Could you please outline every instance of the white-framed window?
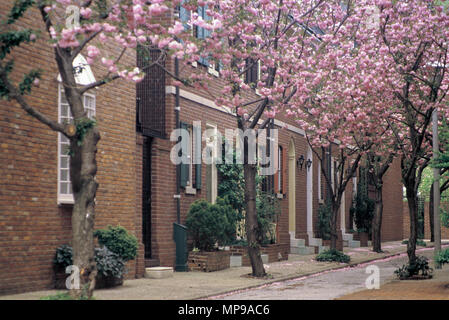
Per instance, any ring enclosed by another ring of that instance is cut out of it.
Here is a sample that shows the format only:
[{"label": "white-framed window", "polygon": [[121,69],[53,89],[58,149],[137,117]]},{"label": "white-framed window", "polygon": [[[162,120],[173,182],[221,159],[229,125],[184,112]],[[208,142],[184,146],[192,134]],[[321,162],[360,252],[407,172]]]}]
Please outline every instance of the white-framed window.
[{"label": "white-framed window", "polygon": [[[72,190],[72,186],[70,176],[70,154],[69,156],[70,144],[69,139],[62,134],[58,132],[58,179],[57,198],[58,204],[73,204],[74,200]],[[68,102],[65,96],[63,87],[60,83],[58,86],[58,118],[60,123],[73,123],[73,119]],[[95,95],[86,92],[83,96],[83,104],[87,112],[87,116],[92,119],[95,115],[96,111],[96,104]]]},{"label": "white-framed window", "polygon": [[220,140],[218,134],[217,126],[213,124],[207,123],[206,126],[206,132],[205,136],[207,148],[210,153],[210,160],[213,159],[212,163],[206,164],[206,176],[207,200],[212,203],[215,203],[218,195],[218,171],[216,165],[217,160],[219,156],[218,152],[219,148],[218,144]]},{"label": "white-framed window", "polygon": [[[176,8],[174,12],[175,18],[179,18],[183,25],[185,30],[190,30],[191,35],[198,39],[204,39],[210,36],[211,31],[210,31],[198,26],[193,26],[190,22],[192,12],[184,8],[182,4],[186,1],[182,1]],[[209,73],[215,76],[215,77],[219,77],[220,65],[214,62],[211,62],[210,59],[201,56],[199,60],[192,63],[192,67],[197,67],[198,63],[202,65],[207,67]],[[212,19],[206,14],[207,9],[207,5],[205,6],[198,6],[197,11],[198,16],[206,21]]]}]

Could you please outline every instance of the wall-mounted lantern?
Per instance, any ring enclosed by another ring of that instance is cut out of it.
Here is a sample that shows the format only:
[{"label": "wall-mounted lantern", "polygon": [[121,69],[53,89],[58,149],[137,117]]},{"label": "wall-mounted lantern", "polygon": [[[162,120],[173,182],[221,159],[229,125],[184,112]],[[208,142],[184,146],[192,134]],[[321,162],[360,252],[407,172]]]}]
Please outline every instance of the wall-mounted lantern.
[{"label": "wall-mounted lantern", "polygon": [[297,160],[297,165],[300,169],[301,170],[302,170],[302,166],[303,166],[305,160],[303,155],[301,155]]},{"label": "wall-mounted lantern", "polygon": [[309,172],[309,170],[312,164],[312,160],[310,159],[309,158],[306,162],[306,167]]}]

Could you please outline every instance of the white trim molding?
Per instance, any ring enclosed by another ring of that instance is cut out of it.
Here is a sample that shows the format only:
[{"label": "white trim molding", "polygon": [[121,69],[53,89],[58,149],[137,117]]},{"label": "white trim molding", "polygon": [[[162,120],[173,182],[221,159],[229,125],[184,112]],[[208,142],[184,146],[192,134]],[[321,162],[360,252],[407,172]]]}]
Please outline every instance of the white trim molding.
[{"label": "white trim molding", "polygon": [[[188,100],[202,105],[213,109],[219,111],[235,116],[231,109],[225,106],[218,106],[213,100],[205,98],[201,96],[186,90],[180,89],[180,97]],[[305,131],[297,127],[291,125],[279,120],[274,119],[274,124],[282,128],[286,128],[288,130],[298,134],[305,137]],[[175,95],[176,93],[176,86],[166,86],[166,94],[170,94]],[[259,122],[261,123],[264,121],[260,120]]]}]

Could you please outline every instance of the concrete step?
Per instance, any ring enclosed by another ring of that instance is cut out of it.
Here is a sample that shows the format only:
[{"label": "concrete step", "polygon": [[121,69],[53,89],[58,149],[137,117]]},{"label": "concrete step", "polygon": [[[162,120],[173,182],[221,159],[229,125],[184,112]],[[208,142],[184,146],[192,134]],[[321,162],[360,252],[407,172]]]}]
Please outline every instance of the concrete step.
[{"label": "concrete step", "polygon": [[303,239],[290,239],[290,246],[293,247],[301,247],[305,246],[305,240]]},{"label": "concrete step", "polygon": [[309,238],[309,246],[322,246],[322,239],[318,238]]},{"label": "concrete step", "polygon": [[290,253],[295,254],[303,255],[307,255],[314,254],[315,252],[315,248],[313,247],[304,246],[300,246],[298,247],[290,247]]},{"label": "concrete step", "polygon": [[355,240],[353,238],[353,234],[349,233],[343,233],[342,235],[343,241]]},{"label": "concrete step", "polygon": [[359,248],[360,246],[360,241],[356,240],[350,240],[352,241],[348,241],[348,247],[353,248]]},{"label": "concrete step", "polygon": [[171,267],[148,267],[150,268],[145,268],[145,278],[160,279],[166,278],[173,277],[173,268]]},{"label": "concrete step", "polygon": [[320,253],[324,251],[329,250],[329,246],[319,246],[318,249],[318,253]]}]

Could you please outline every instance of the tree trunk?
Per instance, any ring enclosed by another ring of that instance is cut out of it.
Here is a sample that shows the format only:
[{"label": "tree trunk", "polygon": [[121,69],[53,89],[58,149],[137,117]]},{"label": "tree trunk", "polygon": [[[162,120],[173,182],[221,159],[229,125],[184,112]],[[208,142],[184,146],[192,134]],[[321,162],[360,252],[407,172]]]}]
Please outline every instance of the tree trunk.
[{"label": "tree trunk", "polygon": [[100,138],[97,127],[92,127],[83,138],[79,147],[78,143],[79,139],[71,139],[71,156],[70,165],[72,186],[74,198],[74,203],[72,215],[72,233],[73,263],[79,270],[80,288],[72,288],[71,295],[78,298],[82,295],[91,298],[95,287],[96,265],[94,255],[94,235],[93,237],[95,214],[95,197],[98,185],[95,179],[97,168],[96,160],[97,144]]},{"label": "tree trunk", "polygon": [[332,202],[331,211],[332,214],[330,218],[330,249],[335,250],[337,250],[337,244],[338,238],[337,225],[338,215],[340,207],[339,203]]},{"label": "tree trunk", "polygon": [[410,233],[409,240],[407,246],[407,252],[410,264],[414,263],[416,259],[416,245],[418,234],[418,201],[417,196],[414,190],[414,182],[412,183],[408,182],[406,186],[405,184],[408,203],[410,220]]},{"label": "tree trunk", "polygon": [[245,189],[246,215],[245,220],[246,232],[248,247],[248,253],[252,268],[252,275],[256,277],[264,277],[266,274],[260,252],[260,245],[258,241],[258,226],[256,204],[256,175],[257,169],[256,165],[245,162],[244,167]]},{"label": "tree trunk", "polygon": [[430,227],[431,237],[430,241],[433,242],[435,241],[434,228],[434,184],[432,183],[430,191],[429,200],[429,221]]},{"label": "tree trunk", "polygon": [[383,209],[382,186],[378,187],[376,187],[374,216],[372,222],[372,235],[373,251],[378,253],[382,252],[381,245],[381,229]]}]

